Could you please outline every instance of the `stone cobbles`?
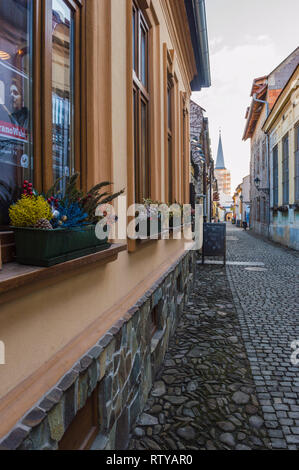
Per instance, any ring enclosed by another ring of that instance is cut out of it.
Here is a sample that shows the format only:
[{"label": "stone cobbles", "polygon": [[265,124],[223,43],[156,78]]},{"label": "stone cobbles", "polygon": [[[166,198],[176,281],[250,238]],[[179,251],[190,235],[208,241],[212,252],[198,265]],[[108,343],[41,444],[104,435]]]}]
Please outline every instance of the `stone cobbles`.
[{"label": "stone cobbles", "polygon": [[241,230],[228,225],[228,235],[233,235],[237,240],[228,241],[228,259],[233,261],[262,262],[266,271],[249,271],[240,266],[228,266],[227,271],[240,321],[242,334],[257,390],[257,395],[261,403],[266,426],[269,430],[269,434],[273,448],[282,449],[299,449],[299,437],[298,433],[299,415],[299,365],[293,365],[291,361],[291,343],[299,339],[298,280],[297,282],[298,262],[298,253],[265,241]]},{"label": "stone cobbles", "polygon": [[[265,424],[262,407],[258,399],[256,386],[254,382],[242,337],[239,321],[228,282],[225,269],[219,266],[198,266],[198,270],[194,290],[185,309],[174,336],[170,341],[164,364],[157,377],[143,413],[133,429],[129,449],[171,450],[230,449],[242,450],[271,448],[269,431]],[[275,443],[281,440],[281,435],[274,435]]]}]

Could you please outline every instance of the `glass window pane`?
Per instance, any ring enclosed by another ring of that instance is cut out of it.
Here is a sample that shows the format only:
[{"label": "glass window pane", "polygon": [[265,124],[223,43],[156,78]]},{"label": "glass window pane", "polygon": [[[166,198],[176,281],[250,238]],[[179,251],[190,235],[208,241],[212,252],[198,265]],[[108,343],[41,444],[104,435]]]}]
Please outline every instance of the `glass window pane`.
[{"label": "glass window pane", "polygon": [[171,130],[172,126],[172,121],[171,117],[172,111],[172,89],[170,88],[168,88],[168,96],[167,94],[168,102],[168,129]]},{"label": "glass window pane", "polygon": [[63,0],[53,0],[52,5],[52,109],[53,131],[53,176],[54,180],[63,176],[68,176],[74,172],[73,139],[73,104],[74,100],[73,95],[74,91],[73,82],[73,16],[69,7],[65,4]]},{"label": "glass window pane", "polygon": [[133,11],[132,19],[133,31],[133,35],[132,39],[133,49],[133,70],[137,71],[136,70],[136,12],[134,8]]},{"label": "glass window pane", "polygon": [[144,29],[142,27],[141,29],[141,80],[142,82],[146,87],[147,83],[147,52],[146,41],[147,43],[146,37],[146,33]]},{"label": "glass window pane", "polygon": [[33,180],[32,131],[31,120],[32,53],[31,28],[32,13],[31,8],[32,2],[28,0],[0,1],[0,226],[9,224],[8,208],[13,198],[19,191],[22,186],[24,179]]}]

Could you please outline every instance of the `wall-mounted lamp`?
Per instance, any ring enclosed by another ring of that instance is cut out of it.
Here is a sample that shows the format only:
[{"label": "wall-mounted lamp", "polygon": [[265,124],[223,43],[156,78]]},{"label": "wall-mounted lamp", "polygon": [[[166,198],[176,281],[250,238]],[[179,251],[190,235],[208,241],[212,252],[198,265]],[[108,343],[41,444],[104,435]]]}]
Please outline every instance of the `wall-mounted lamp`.
[{"label": "wall-mounted lamp", "polygon": [[0,59],[3,60],[9,60],[11,58],[10,54],[6,52],[1,50],[0,53]]},{"label": "wall-mounted lamp", "polygon": [[254,183],[257,190],[259,190],[260,185],[260,181],[259,177],[257,177],[254,179]]},{"label": "wall-mounted lamp", "polygon": [[259,177],[257,177],[254,179],[254,183],[256,188],[259,192],[263,192],[267,194],[271,193],[269,188],[260,188],[260,184],[261,182]]}]

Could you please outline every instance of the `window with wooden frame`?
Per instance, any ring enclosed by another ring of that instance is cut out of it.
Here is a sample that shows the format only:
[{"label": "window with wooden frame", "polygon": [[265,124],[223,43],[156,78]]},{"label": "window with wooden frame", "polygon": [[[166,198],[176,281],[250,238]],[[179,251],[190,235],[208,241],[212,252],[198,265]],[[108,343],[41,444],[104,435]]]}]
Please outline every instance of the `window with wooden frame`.
[{"label": "window with wooden frame", "polygon": [[82,14],[83,0],[10,0],[6,2],[0,2],[0,183],[0,228],[7,229],[9,223],[8,210],[10,205],[22,192],[22,184],[25,179],[31,181],[38,191],[46,191],[58,177],[68,176],[76,170],[83,173],[81,164],[83,143],[81,136],[81,80],[80,59],[82,27]]},{"label": "window with wooden frame", "polygon": [[150,324],[151,332],[151,336],[152,338],[158,329],[158,305],[151,310],[150,317]]},{"label": "window with wooden frame", "polygon": [[189,139],[188,135],[189,135],[188,131],[189,127],[189,115],[186,100],[186,93],[181,92],[181,136],[181,152],[182,156],[181,163],[181,175],[182,203],[189,203],[189,196],[186,191],[189,191],[189,184],[188,186],[189,178],[189,161],[190,157],[189,152],[189,147],[188,143]]},{"label": "window with wooden frame", "polygon": [[290,135],[286,134],[283,139],[282,144],[282,172],[283,194],[283,204],[285,205],[289,204],[289,136]]},{"label": "window with wooden frame", "polygon": [[33,43],[32,39],[33,19],[33,2],[27,1],[10,0],[9,2],[0,2],[0,140],[0,227],[9,225],[8,208],[25,179],[33,179],[33,142],[32,115],[33,109],[32,102],[33,88],[32,84],[33,80]]},{"label": "window with wooden frame", "polygon": [[78,412],[59,443],[59,450],[89,450],[100,430],[100,421],[98,405],[99,386],[98,385],[89,398],[88,398],[86,403],[82,409],[78,411]]},{"label": "window with wooden frame", "polygon": [[173,149],[174,145],[173,126],[173,107],[174,105],[173,101],[174,93],[174,89],[173,76],[168,72],[167,81],[167,137],[168,141],[167,152],[168,181],[168,202],[171,203],[173,202],[174,186],[174,181],[173,174],[174,170],[173,163]]},{"label": "window with wooden frame", "polygon": [[134,159],[135,181],[135,202],[142,203],[143,199],[150,198],[150,176],[149,121],[149,106],[150,102],[149,87],[149,75],[148,71],[149,57],[149,27],[143,14],[137,2],[133,2],[132,18],[133,26],[132,30],[133,36],[132,40],[133,44],[133,103],[134,125]]}]

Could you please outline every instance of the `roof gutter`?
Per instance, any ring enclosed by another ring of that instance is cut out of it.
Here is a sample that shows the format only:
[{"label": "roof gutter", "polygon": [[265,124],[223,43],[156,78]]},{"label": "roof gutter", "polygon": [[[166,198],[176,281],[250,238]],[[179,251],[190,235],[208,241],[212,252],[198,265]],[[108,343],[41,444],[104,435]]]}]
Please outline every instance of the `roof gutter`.
[{"label": "roof gutter", "polygon": [[191,84],[192,91],[199,91],[203,87],[210,87],[211,85],[210,65],[207,27],[205,3],[205,0],[185,0],[185,4],[187,12],[194,51],[197,69],[197,74],[192,81]]}]

